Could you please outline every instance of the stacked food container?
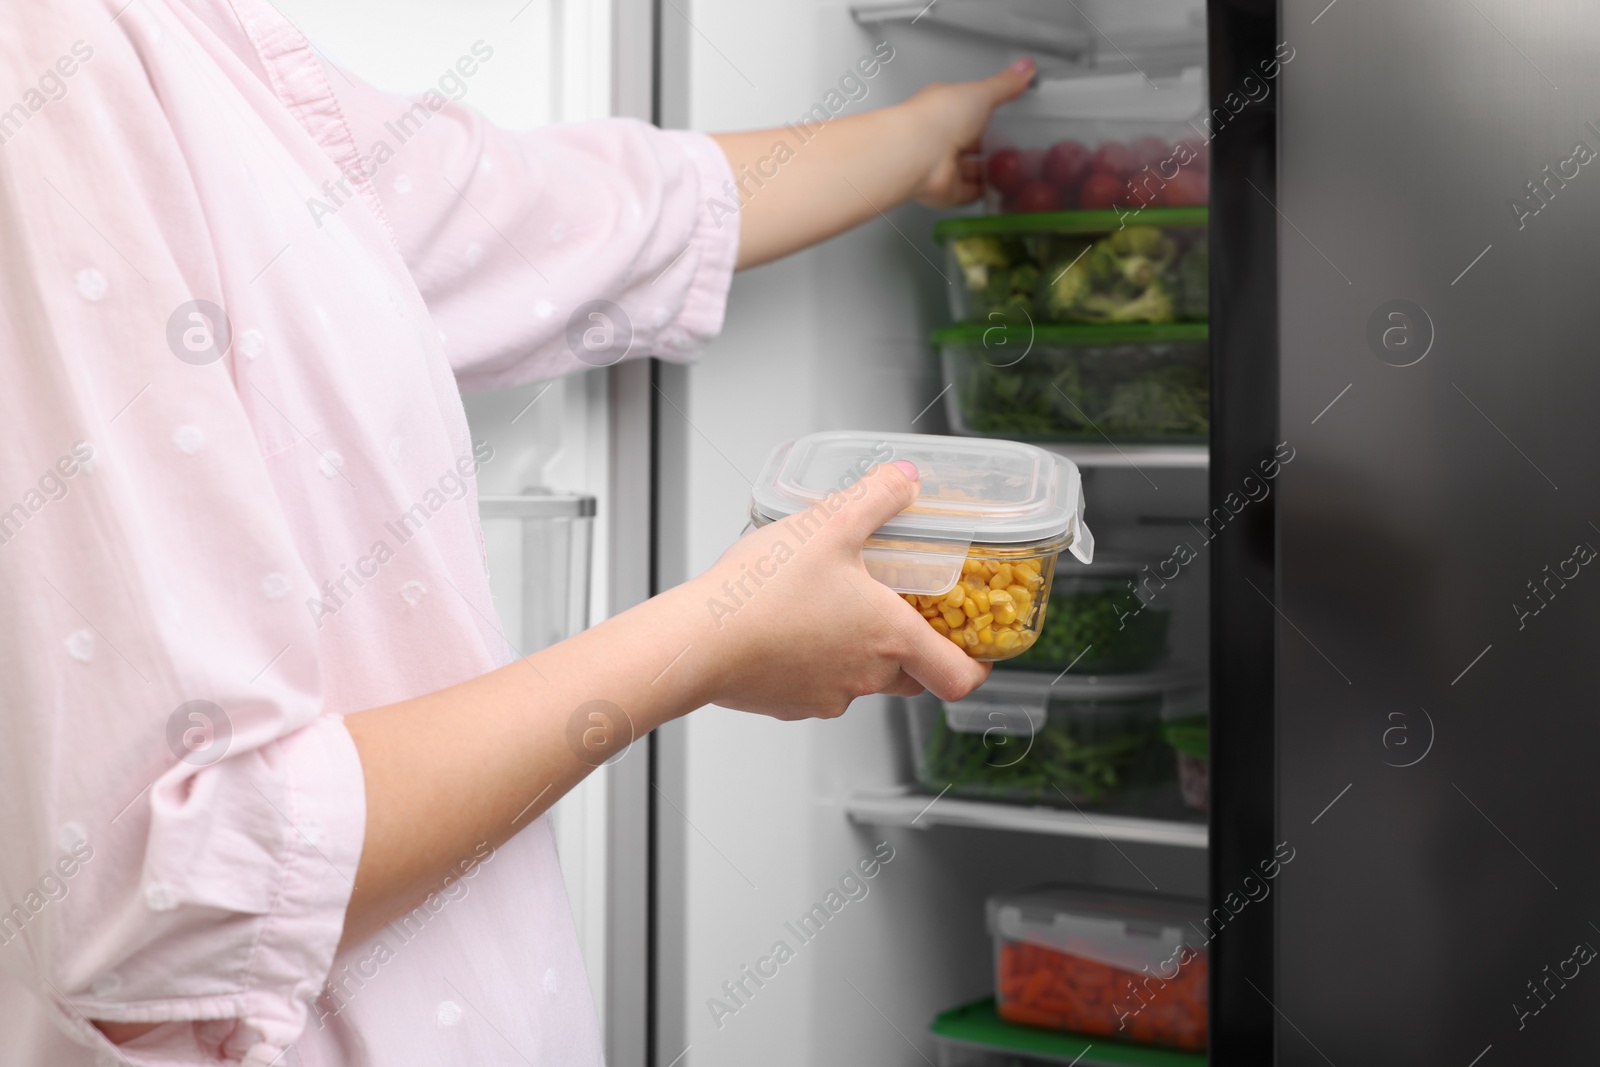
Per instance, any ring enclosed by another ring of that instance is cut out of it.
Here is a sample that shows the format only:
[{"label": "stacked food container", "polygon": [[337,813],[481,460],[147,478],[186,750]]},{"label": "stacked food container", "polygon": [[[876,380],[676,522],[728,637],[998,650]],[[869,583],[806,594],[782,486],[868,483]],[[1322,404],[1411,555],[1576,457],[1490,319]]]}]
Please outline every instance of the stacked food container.
[{"label": "stacked food container", "polygon": [[[1202,453],[1209,436],[1208,150],[1196,117],[1204,113],[1200,70],[1155,83],[1138,74],[1046,80],[997,114],[985,143],[986,213],[943,219],[933,231],[946,256],[953,322],[931,336],[944,381],[947,422],[955,435],[1036,443],[1068,457],[1111,450],[1131,465],[1151,448]],[[1121,558],[1102,553],[1090,564],[1063,557],[1044,587],[1036,632],[978,691],[955,703],[925,695],[907,703],[908,737],[917,787],[932,798],[1053,810],[1082,821],[1133,818],[1196,823],[1206,808],[1207,679],[1173,655],[1173,636],[1185,608],[1135,546]],[[1056,885],[995,894],[986,915],[995,944],[995,998],[944,1012],[932,1026],[941,1067],[1014,1067],[1024,1064],[1146,1064],[1183,1067],[1204,1062],[1207,994],[1202,902]]]}]

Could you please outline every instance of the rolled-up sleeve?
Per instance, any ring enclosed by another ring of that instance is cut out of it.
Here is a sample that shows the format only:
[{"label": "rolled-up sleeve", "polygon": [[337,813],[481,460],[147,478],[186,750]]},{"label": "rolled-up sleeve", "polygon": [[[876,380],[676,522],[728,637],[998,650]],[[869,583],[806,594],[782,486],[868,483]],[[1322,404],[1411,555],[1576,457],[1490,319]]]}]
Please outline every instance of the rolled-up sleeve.
[{"label": "rolled-up sleeve", "polygon": [[[64,102],[36,117],[0,151],[0,393],[0,686],[0,964],[77,1043],[114,1054],[91,1020],[172,1024],[119,1052],[117,1063],[267,1063],[301,1033],[339,943],[366,826],[362,768],[349,733],[326,709],[316,626],[292,590],[312,586],[226,359],[201,365],[175,357],[168,328],[195,293],[221,290],[189,169],[129,43],[109,31],[98,35]],[[22,15],[0,24],[0,70],[51,70],[81,23],[31,7],[46,24],[21,33]],[[30,1033],[3,1032],[0,1044],[25,1047]]]},{"label": "rolled-up sleeve", "polygon": [[[385,94],[335,72],[329,76],[356,141],[344,165],[347,179],[369,179],[443,337],[458,380],[468,389],[512,385],[645,355],[685,361],[720,330],[739,243],[739,218],[729,162],[714,140],[699,133],[661,130],[636,120],[614,119],[551,126],[522,133],[503,130],[433,89],[411,97]],[[329,207],[343,190],[329,189]]]}]

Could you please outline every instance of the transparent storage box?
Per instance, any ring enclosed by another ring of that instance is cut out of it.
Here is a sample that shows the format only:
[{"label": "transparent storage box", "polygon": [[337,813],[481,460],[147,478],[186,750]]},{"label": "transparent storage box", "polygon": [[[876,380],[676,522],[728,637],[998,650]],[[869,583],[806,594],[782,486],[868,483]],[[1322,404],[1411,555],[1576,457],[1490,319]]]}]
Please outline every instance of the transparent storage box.
[{"label": "transparent storage box", "polygon": [[1171,612],[1167,607],[1145,602],[1139,590],[1142,565],[1129,561],[1098,561],[1091,565],[1062,571],[1054,583],[1044,626],[1036,643],[1012,663],[1018,668],[1056,673],[1069,670],[1081,675],[1116,674],[1148,671],[1162,663],[1168,656]]},{"label": "transparent storage box", "polygon": [[1187,444],[1207,442],[1209,433],[1209,342],[1205,323],[1128,328],[960,325],[937,330],[932,338],[940,353],[949,426],[958,434],[1025,440]]},{"label": "transparent storage box", "polygon": [[1162,714],[1168,691],[1194,682],[1195,671],[1138,676],[1054,679],[1050,674],[1001,670],[962,701],[944,702],[928,693],[907,701],[908,734],[916,780],[927,792],[973,799],[1075,808],[1105,806],[1136,790],[1171,784],[1175,769],[1162,737]]},{"label": "transparent storage box", "polygon": [[1205,907],[1142,894],[1104,892],[1049,886],[1017,893],[998,894],[988,901],[988,920],[996,951],[996,1005],[999,1016],[1007,1021],[1123,1041],[1197,1051],[1207,1044],[1208,957],[1201,931]]},{"label": "transparent storage box", "polygon": [[952,314],[957,321],[1024,326],[1052,323],[1115,325],[1207,320],[1209,311],[1208,209],[1202,208],[1152,208],[1134,215],[1115,212],[1071,212],[1023,216],[967,216],[940,220],[934,227],[935,240],[945,247]]},{"label": "transparent storage box", "polygon": [[1193,68],[1176,77],[1152,81],[1137,73],[1041,79],[1020,99],[997,109],[984,136],[985,204],[991,211],[1013,213],[1204,205],[1209,199],[1209,149],[1201,132],[1205,90],[1201,70]]},{"label": "transparent storage box", "polygon": [[870,575],[899,593],[934,630],[978,660],[993,661],[1011,658],[1032,646],[1043,623],[1058,555],[1065,549],[1084,563],[1092,560],[1093,538],[1084,522],[1080,474],[1071,461],[1028,444],[911,434],[837,431],[812,434],[776,449],[755,484],[751,516],[755,526],[791,519],[795,540],[801,543],[830,518],[825,501],[835,492],[845,492],[874,466],[903,459],[916,465],[920,476],[918,500],[869,539],[862,555]]}]

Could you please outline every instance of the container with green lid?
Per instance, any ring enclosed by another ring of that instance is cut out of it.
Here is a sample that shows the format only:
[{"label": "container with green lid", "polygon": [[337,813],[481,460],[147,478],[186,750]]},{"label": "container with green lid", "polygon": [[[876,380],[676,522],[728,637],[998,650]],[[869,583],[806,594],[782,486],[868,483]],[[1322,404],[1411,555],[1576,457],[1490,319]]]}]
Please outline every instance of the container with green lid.
[{"label": "container with green lid", "polygon": [[948,218],[935,224],[934,238],[946,248],[953,316],[957,321],[996,324],[1080,323],[1110,326],[1207,320],[1208,314],[1208,208],[1184,208],[1146,208],[1136,213],[1114,210]]},{"label": "container with green lid", "polygon": [[1209,433],[1209,343],[1206,323],[1178,323],[1113,326],[980,325],[969,323],[936,330],[932,339],[940,353],[950,429],[960,434],[1028,440],[1182,444],[1205,443]]}]

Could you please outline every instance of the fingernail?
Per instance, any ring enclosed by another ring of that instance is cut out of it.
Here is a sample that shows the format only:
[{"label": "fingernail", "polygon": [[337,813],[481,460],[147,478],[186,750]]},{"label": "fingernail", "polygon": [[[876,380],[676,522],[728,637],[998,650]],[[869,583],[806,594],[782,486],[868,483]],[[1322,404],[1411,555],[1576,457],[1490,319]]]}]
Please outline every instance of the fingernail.
[{"label": "fingernail", "polygon": [[898,460],[893,462],[893,466],[899,469],[908,478],[913,481],[918,481],[920,477],[918,469],[913,463],[903,460]]},{"label": "fingernail", "polygon": [[1034,60],[1028,56],[1018,60],[1011,65],[1009,69],[1018,72],[1024,72],[1032,69],[1034,65]]}]

